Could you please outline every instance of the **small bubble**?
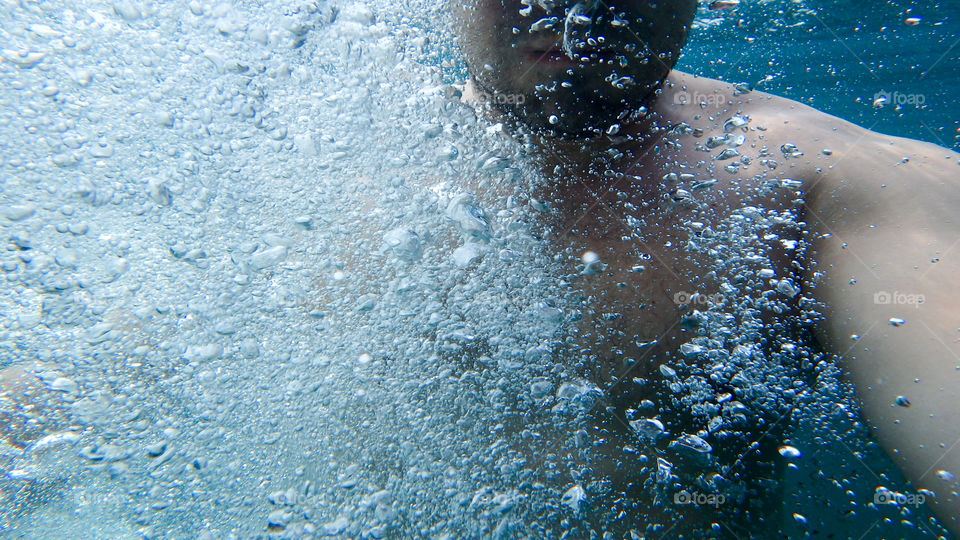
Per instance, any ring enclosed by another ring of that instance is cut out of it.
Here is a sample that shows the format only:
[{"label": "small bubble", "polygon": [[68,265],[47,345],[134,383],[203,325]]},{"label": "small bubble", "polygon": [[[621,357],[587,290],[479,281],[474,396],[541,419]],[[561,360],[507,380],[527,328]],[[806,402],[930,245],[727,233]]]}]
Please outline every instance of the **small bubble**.
[{"label": "small bubble", "polygon": [[587,496],[583,488],[579,485],[575,485],[566,491],[561,498],[561,504],[570,508],[575,512],[579,511],[580,504],[586,500]]},{"label": "small bubble", "polygon": [[709,443],[699,436],[688,434],[684,434],[680,437],[671,443],[670,447],[677,447],[682,450],[696,454],[707,454],[711,452],[713,448]]},{"label": "small bubble", "polygon": [[779,448],[779,452],[781,456],[788,458],[797,458],[801,457],[801,452],[796,448],[792,446],[786,445]]},{"label": "small bubble", "polygon": [[581,257],[584,265],[583,274],[593,274],[601,272],[605,267],[605,266],[600,259],[599,255],[592,251],[585,251]]},{"label": "small bubble", "polygon": [[657,483],[665,483],[670,480],[672,473],[672,464],[668,461],[659,457],[657,459],[657,467],[655,475]]},{"label": "small bubble", "polygon": [[740,152],[732,148],[727,148],[720,153],[713,159],[720,161],[728,160],[739,156]]},{"label": "small bubble", "polygon": [[665,431],[665,427],[659,420],[652,418],[640,418],[629,423],[630,426],[637,434],[654,439]]},{"label": "small bubble", "polygon": [[956,479],[954,475],[948,471],[944,470],[938,470],[936,473],[937,478],[943,481],[950,482],[954,482]]},{"label": "small bubble", "polygon": [[750,122],[750,118],[737,115],[731,118],[726,121],[723,126],[723,131],[726,133],[730,133],[736,130],[745,126]]}]

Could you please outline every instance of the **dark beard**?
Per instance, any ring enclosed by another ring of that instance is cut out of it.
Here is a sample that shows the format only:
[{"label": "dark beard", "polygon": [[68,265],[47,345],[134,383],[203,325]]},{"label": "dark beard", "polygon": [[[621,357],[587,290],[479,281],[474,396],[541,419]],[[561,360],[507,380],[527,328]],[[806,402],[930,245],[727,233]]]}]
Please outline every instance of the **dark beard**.
[{"label": "dark beard", "polygon": [[[630,123],[644,116],[646,109],[655,101],[657,94],[664,80],[650,85],[639,98],[635,89],[628,95],[613,95],[613,91],[604,95],[600,89],[596,89],[589,95],[577,95],[573,88],[526,97],[523,103],[497,103],[493,105],[504,112],[518,124],[540,136],[568,140],[589,139],[604,135],[611,126],[623,123]],[[557,123],[550,123],[551,116],[555,116]]]}]

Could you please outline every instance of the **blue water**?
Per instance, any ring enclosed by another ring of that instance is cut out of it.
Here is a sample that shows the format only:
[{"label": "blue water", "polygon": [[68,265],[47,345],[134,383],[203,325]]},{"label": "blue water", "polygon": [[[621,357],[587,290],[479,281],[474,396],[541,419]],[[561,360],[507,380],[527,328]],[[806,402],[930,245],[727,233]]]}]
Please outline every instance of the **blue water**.
[{"label": "blue water", "polygon": [[[708,77],[751,84],[754,88],[787,97],[881,133],[923,140],[949,148],[960,149],[960,102],[957,92],[960,87],[960,2],[887,2],[807,0],[799,3],[746,2],[734,12],[720,12],[721,24],[693,32],[679,68]],[[923,105],[873,107],[874,96],[881,91],[916,97]],[[908,26],[903,21],[910,16],[923,19],[915,26]],[[705,16],[717,16],[715,12],[704,12]]]}]

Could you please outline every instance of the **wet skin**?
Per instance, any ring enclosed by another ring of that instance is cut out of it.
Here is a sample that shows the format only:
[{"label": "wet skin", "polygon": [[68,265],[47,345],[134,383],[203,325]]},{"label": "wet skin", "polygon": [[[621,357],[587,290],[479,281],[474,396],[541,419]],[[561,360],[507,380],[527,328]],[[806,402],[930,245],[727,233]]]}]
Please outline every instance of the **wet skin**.
[{"label": "wet skin", "polygon": [[[557,58],[557,49],[530,56],[551,42],[550,32],[539,32],[535,47],[529,37],[531,22],[549,14],[534,6],[531,17],[518,16],[511,2],[481,0],[458,9],[460,43],[477,83],[464,94],[467,101],[487,101],[501,93],[523,95],[532,107],[503,106],[493,111],[492,119],[515,123],[537,133],[545,171],[554,183],[540,196],[555,203],[556,246],[578,256],[590,249],[607,265],[604,271],[581,280],[585,296],[591,298],[581,330],[583,351],[603,359],[600,376],[611,385],[624,375],[641,376],[671,356],[684,337],[674,296],[679,291],[713,293],[698,277],[707,266],[684,249],[687,216],[672,204],[664,174],[684,171],[719,182],[696,197],[718,218],[746,205],[744,201],[764,178],[789,178],[803,183],[797,193],[781,192],[749,203],[777,210],[793,210],[812,233],[813,248],[803,255],[773,250],[778,275],[788,274],[795,258],[803,293],[824,303],[825,319],[816,330],[821,347],[841,355],[875,435],[914,485],[937,493],[932,509],[951,532],[960,532],[957,486],[937,479],[937,469],[960,474],[960,451],[951,446],[960,439],[957,412],[960,373],[954,367],[960,354],[960,249],[953,249],[960,234],[955,218],[960,202],[960,155],[934,145],[875,133],[789,100],[758,92],[742,94],[731,85],[670,70],[625,69],[642,82],[608,100],[596,97],[610,71],[602,57],[591,60]],[[653,40],[664,28],[674,38],[661,40],[660,68],[670,67],[684,39],[692,2],[668,2],[655,9],[645,2],[620,2],[614,9],[647,18],[635,25],[631,39]],[[763,170],[756,162],[741,172],[729,174],[714,157],[723,147],[704,153],[702,142],[724,132],[722,122],[736,114],[751,118],[740,153],[755,156],[766,146],[780,165],[757,178]],[[906,291],[927,298],[919,308],[875,303],[874,294],[881,291]],[[548,80],[595,81],[564,92],[544,92]],[[645,113],[628,122],[609,108],[623,101]],[[681,122],[702,131],[702,137],[664,132]],[[648,220],[638,236],[625,225],[626,215]],[[597,136],[614,124],[630,141]],[[804,155],[785,159],[779,148],[794,144]],[[646,365],[630,369],[619,359],[647,357]],[[910,407],[894,406],[899,395],[909,395]],[[613,146],[626,156],[612,160],[606,152]],[[888,323],[892,316],[910,320],[898,328]],[[623,172],[624,178],[612,179],[599,171]],[[565,110],[577,110],[573,116],[549,119]],[[639,351],[636,341],[657,343]],[[629,271],[638,263],[647,268],[641,273]],[[519,27],[519,37],[503,28]],[[850,335],[861,336],[852,349]],[[563,41],[554,31],[553,43]],[[659,89],[651,99],[650,87]]]}]

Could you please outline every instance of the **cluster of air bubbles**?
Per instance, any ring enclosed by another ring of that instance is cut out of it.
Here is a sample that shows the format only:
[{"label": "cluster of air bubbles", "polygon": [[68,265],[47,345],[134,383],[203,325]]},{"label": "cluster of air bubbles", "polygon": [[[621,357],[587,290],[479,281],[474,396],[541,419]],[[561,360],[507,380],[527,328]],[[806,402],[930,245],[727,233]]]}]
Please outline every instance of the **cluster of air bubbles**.
[{"label": "cluster of air bubbles", "polygon": [[[550,276],[551,257],[530,224],[535,205],[526,196],[536,176],[524,165],[522,147],[483,126],[436,66],[438,51],[450,41],[430,23],[440,16],[438,7],[286,0],[262,5],[180,2],[158,5],[125,0],[81,9],[50,5],[6,6],[3,13],[18,26],[4,50],[4,196],[0,201],[1,267],[7,284],[1,296],[0,348],[5,359],[26,364],[25,377],[53,396],[39,419],[24,419],[23,442],[2,451],[3,497],[18,495],[27,508],[2,506],[2,521],[27,536],[44,536],[43,524],[55,522],[76,537],[95,526],[110,536],[340,535],[369,538],[409,534],[486,534],[508,516],[539,515],[576,505],[565,470],[584,441],[560,441],[553,481],[532,495],[518,490],[538,466],[525,431],[541,424],[572,431],[599,399],[598,389],[570,376],[552,355],[567,317],[561,288]],[[55,504],[33,492],[50,492],[60,501],[103,501],[94,508]]]}]

